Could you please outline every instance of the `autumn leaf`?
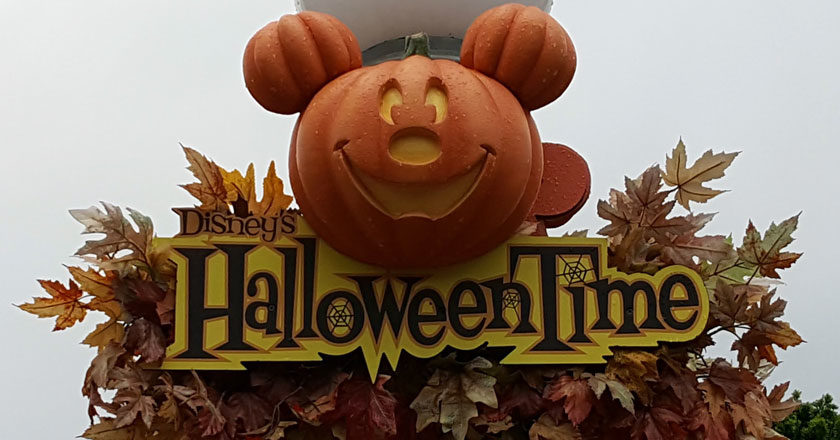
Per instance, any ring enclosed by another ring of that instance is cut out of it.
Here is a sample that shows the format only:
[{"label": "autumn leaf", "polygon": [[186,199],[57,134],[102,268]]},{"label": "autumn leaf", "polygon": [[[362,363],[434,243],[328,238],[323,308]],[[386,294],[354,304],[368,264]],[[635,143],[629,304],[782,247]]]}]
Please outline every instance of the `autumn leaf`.
[{"label": "autumn leaf", "polygon": [[746,296],[737,294],[733,286],[719,279],[714,292],[714,298],[711,304],[711,314],[716,320],[721,327],[733,329],[736,324],[744,322],[748,320],[747,309],[748,305]]},{"label": "autumn leaf", "polygon": [[438,369],[412,403],[410,407],[417,412],[417,432],[421,431],[431,423],[440,423],[444,433],[451,431],[455,440],[465,440],[469,420],[478,416],[477,403],[482,403],[492,408],[496,408],[498,404],[494,389],[496,378],[476,370],[492,367],[492,363],[479,357],[464,366],[462,371],[450,371]]},{"label": "autumn leaf", "polygon": [[92,268],[85,270],[78,267],[67,267],[73,278],[78,284],[81,290],[95,297],[105,300],[114,298],[113,284],[117,277],[114,272],[107,272],[104,276]]},{"label": "autumn leaf", "polygon": [[263,181],[263,196],[261,201],[257,201],[255,192],[251,192],[251,197],[248,201],[249,209],[253,215],[259,216],[272,217],[276,216],[289,207],[293,199],[292,197],[284,193],[284,185],[282,181],[276,174],[275,164],[273,160],[270,164],[267,174]]},{"label": "autumn leaf", "polygon": [[241,428],[240,432],[252,431],[264,426],[271,418],[274,408],[267,401],[257,394],[250,392],[236,392],[225,399],[221,405],[220,411],[225,415],[226,419],[233,423],[238,423]]},{"label": "autumn leaf", "polygon": [[738,254],[744,261],[757,268],[756,271],[763,276],[771,278],[781,278],[776,270],[789,268],[801,257],[802,253],[782,252],[782,250],[793,242],[792,234],[798,226],[799,214],[778,224],[772,223],[762,239],[761,235],[750,220],[743,244],[738,250]]},{"label": "autumn leaf", "polygon": [[638,180],[625,179],[626,193],[612,190],[610,194],[610,201],[598,201],[598,215],[612,223],[598,231],[599,234],[609,236],[613,242],[620,242],[628,236],[634,228],[640,228],[644,230],[646,235],[658,237],[664,241],[668,241],[667,234],[675,236],[692,231],[695,226],[688,222],[686,217],[668,218],[676,202],[665,202],[668,193],[659,191],[661,184],[660,172],[658,167],[651,167],[642,174]]},{"label": "autumn leaf", "polygon": [[590,386],[594,392],[596,397],[600,399],[606,390],[609,389],[613,399],[619,401],[622,407],[626,409],[629,413],[634,413],[634,399],[632,394],[626,386],[620,382],[611,379],[601,373],[592,374],[590,373],[583,373],[581,377],[587,380]]},{"label": "autumn leaf", "polygon": [[[255,173],[253,164],[250,164],[244,176],[239,170],[227,171],[219,166],[219,168],[227,194],[225,199],[227,203],[232,204],[236,209],[236,204],[240,202],[243,203],[246,211],[248,202],[254,197],[255,189]],[[244,212],[246,217],[248,212]],[[236,213],[240,215],[244,213]]]},{"label": "autumn leaf", "polygon": [[98,423],[88,428],[80,437],[91,440],[144,440],[148,438],[148,432],[143,425],[132,425],[121,427],[117,427],[114,419],[104,418]]},{"label": "autumn leaf", "polygon": [[391,393],[384,388],[384,384],[389,380],[390,376],[379,376],[375,382],[371,383],[370,379],[366,377],[353,378],[342,383],[339,387],[336,408],[333,412],[325,416],[325,421],[332,422],[342,420],[347,429],[347,439],[373,439],[397,434],[396,412],[397,400]]},{"label": "autumn leaf", "polygon": [[718,386],[723,393],[727,400],[735,404],[744,404],[746,394],[752,390],[760,389],[760,385],[753,374],[747,370],[733,367],[727,362],[722,359],[718,359],[712,365],[709,370],[708,379],[709,383]]},{"label": "autumn leaf", "polygon": [[312,425],[317,426],[321,424],[321,417],[330,412],[336,408],[338,389],[341,384],[350,377],[347,374],[339,371],[333,371],[333,372],[321,375],[306,383],[299,392],[287,398],[287,403],[294,414],[300,419]]},{"label": "autumn leaf", "polygon": [[181,145],[184,152],[189,163],[188,169],[198,181],[197,183],[192,183],[185,185],[180,185],[185,189],[193,196],[202,203],[197,207],[203,211],[212,212],[228,212],[229,210],[227,203],[228,194],[228,190],[225,186],[224,181],[220,167],[203,155],[191,148]]},{"label": "autumn leaf", "polygon": [[666,406],[654,406],[649,408],[645,407],[639,415],[633,428],[632,439],[637,440],[645,439],[650,440],[662,440],[681,439],[685,438],[686,434],[684,427],[686,424],[684,419],[677,409]]},{"label": "autumn leaf", "polygon": [[139,318],[129,326],[125,343],[126,348],[132,349],[133,353],[140,356],[139,362],[144,363],[155,363],[161,361],[165,357],[166,340],[162,330],[158,325],[143,318]]},{"label": "autumn leaf", "polygon": [[768,425],[771,416],[770,412],[770,408],[765,396],[762,391],[753,391],[745,395],[746,404],[732,404],[731,409],[734,425],[742,425],[745,432],[759,438],[764,438],[765,429]]},{"label": "autumn leaf", "polygon": [[91,332],[83,341],[83,343],[93,347],[103,348],[113,342],[120,342],[123,340],[125,333],[125,328],[123,324],[118,322],[116,318],[112,318],[108,321],[97,325],[94,331]]},{"label": "autumn leaf", "polygon": [[724,192],[703,186],[703,184],[725,176],[725,171],[740,153],[719,153],[715,154],[710,150],[704,154],[689,168],[684,142],[681,140],[672,152],[671,156],[666,158],[666,165],[665,170],[662,174],[665,183],[677,189],[676,199],[685,209],[690,209],[689,202],[693,201],[703,203]]},{"label": "autumn leaf", "polygon": [[639,397],[642,403],[647,404],[652,400],[652,393],[647,382],[659,380],[658,370],[656,365],[658,358],[654,354],[642,351],[618,351],[608,362],[605,375],[609,378],[621,382],[630,390],[636,393]]},{"label": "autumn leaf", "polygon": [[775,386],[767,397],[768,404],[770,408],[770,414],[772,422],[776,423],[780,422],[786,418],[799,408],[801,404],[792,398],[783,401],[784,396],[789,388],[790,382],[786,382],[786,383]]},{"label": "autumn leaf", "polygon": [[115,422],[117,428],[125,427],[133,423],[139,417],[147,428],[151,428],[152,421],[156,413],[155,404],[155,400],[150,396],[144,395],[137,389],[125,389],[119,391],[114,398],[114,402],[121,405],[117,411]]},{"label": "autumn leaf", "polygon": [[140,264],[148,268],[149,264],[147,252],[151,247],[151,242],[154,237],[153,226],[151,219],[132,209],[128,208],[129,216],[137,228],[124,216],[120,208],[102,201],[104,212],[96,207],[69,211],[72,217],[86,227],[82,234],[104,234],[104,238],[97,240],[89,240],[75,253],[79,257],[92,256],[96,258],[99,266],[105,269],[125,270],[128,264]]},{"label": "autumn leaf", "polygon": [[529,431],[529,440],[580,440],[582,437],[575,427],[568,423],[556,424],[550,416],[544,414],[532,425]]},{"label": "autumn leaf", "polygon": [[80,301],[84,293],[74,281],[69,281],[68,287],[64,287],[60,282],[56,281],[39,280],[39,285],[51,296],[47,297],[36,297],[31,304],[22,304],[17,307],[40,318],[57,318],[53,331],[58,331],[66,329],[85,319],[88,307]]},{"label": "autumn leaf", "polygon": [[579,426],[588,416],[592,408],[593,402],[595,399],[595,395],[586,378],[576,379],[566,374],[555,379],[547,385],[544,393],[544,397],[552,401],[559,402],[563,402],[565,411],[569,419],[575,426]]}]

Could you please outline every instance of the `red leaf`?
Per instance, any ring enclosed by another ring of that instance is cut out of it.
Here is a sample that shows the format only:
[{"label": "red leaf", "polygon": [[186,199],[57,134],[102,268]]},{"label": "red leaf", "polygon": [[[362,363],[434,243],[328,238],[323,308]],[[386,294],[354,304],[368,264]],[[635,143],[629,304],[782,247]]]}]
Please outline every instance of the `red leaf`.
[{"label": "red leaf", "polygon": [[593,403],[596,399],[595,395],[586,379],[574,379],[570,376],[562,376],[552,381],[546,388],[544,395],[547,399],[558,402],[564,399],[564,408],[569,419],[576,427],[584,421],[591,411]]}]

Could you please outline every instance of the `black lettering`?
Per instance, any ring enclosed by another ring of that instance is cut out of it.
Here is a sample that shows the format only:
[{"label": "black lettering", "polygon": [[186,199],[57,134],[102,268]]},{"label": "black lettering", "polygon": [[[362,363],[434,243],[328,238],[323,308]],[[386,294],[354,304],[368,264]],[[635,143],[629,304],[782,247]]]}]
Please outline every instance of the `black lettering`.
[{"label": "black lettering", "polygon": [[378,303],[374,289],[373,283],[381,277],[371,276],[358,276],[350,277],[357,285],[363,299],[369,322],[375,340],[379,341],[385,318],[387,319],[395,337],[399,337],[400,332],[405,315],[409,299],[414,286],[422,278],[408,277],[399,279],[406,285],[401,303],[398,307],[393,287],[389,279],[386,284],[381,305]]},{"label": "black lettering", "polygon": [[[455,333],[464,338],[474,338],[480,334],[486,322],[486,318],[482,318],[480,322],[472,328],[468,328],[463,325],[462,316],[467,315],[487,314],[487,304],[484,292],[478,283],[471,281],[461,281],[450,294],[448,305],[448,312],[450,325]],[[465,292],[471,292],[475,300],[475,306],[461,306],[461,299]]]},{"label": "black lettering", "polygon": [[[445,307],[442,299],[440,295],[437,291],[430,289],[423,289],[416,294],[412,299],[409,306],[408,326],[410,334],[419,344],[427,346],[432,346],[438,343],[444,337],[445,328],[441,328],[435,335],[429,337],[424,334],[421,328],[422,324],[431,323],[443,323],[446,319]],[[431,301],[434,311],[432,314],[421,314],[421,307],[423,303],[427,299]]]},{"label": "black lettering", "polygon": [[[695,323],[698,316],[698,311],[694,311],[688,319],[684,321],[679,321],[673,316],[673,308],[690,307],[695,307],[699,306],[699,298],[698,293],[693,283],[689,277],[683,274],[676,274],[669,277],[663,284],[659,299],[660,309],[663,319],[667,325],[676,330],[689,330]],[[672,294],[674,287],[678,284],[682,285],[686,291],[687,295],[687,299],[677,300],[672,299]]]},{"label": "black lettering", "polygon": [[[279,298],[278,297],[278,288],[276,279],[271,273],[261,272],[256,274],[250,279],[247,289],[247,293],[249,297],[255,297],[259,294],[258,282],[262,281],[266,284],[267,301],[255,301],[249,304],[246,309],[245,316],[246,324],[253,329],[261,330],[267,335],[274,335],[282,333],[277,326]],[[258,312],[263,309],[266,317],[264,321],[258,320]]]}]

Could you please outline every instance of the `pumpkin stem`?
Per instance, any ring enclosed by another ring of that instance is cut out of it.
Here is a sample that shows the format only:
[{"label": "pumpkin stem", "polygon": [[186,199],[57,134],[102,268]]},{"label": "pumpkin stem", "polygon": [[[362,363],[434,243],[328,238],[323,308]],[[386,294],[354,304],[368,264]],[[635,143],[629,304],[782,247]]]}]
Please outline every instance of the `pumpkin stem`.
[{"label": "pumpkin stem", "polygon": [[403,59],[415,55],[420,55],[428,57],[431,57],[429,37],[426,33],[421,32],[405,37],[405,50]]}]

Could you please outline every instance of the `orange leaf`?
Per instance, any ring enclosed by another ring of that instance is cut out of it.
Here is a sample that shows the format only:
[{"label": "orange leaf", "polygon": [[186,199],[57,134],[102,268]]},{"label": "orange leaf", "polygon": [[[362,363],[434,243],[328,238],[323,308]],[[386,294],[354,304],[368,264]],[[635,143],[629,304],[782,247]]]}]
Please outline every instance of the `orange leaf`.
[{"label": "orange leaf", "polygon": [[53,331],[57,331],[72,327],[75,323],[80,322],[85,318],[87,311],[87,306],[78,300],[82,299],[83,293],[74,281],[69,281],[68,287],[64,287],[59,281],[53,281],[39,280],[40,284],[51,297],[34,298],[33,304],[24,304],[17,307],[25,311],[36,315],[41,318],[47,318],[56,317],[56,323]]}]

